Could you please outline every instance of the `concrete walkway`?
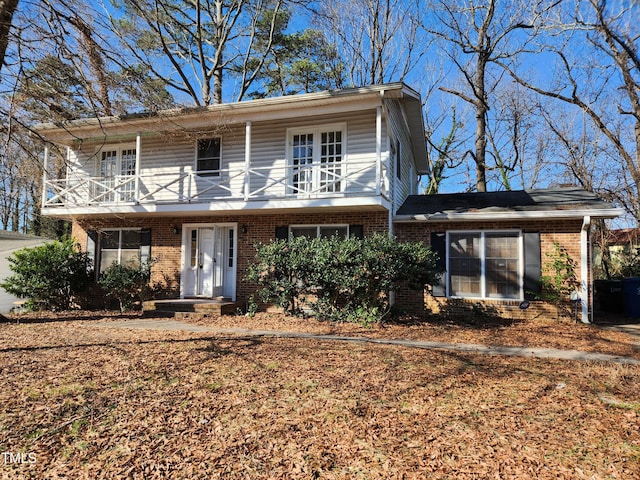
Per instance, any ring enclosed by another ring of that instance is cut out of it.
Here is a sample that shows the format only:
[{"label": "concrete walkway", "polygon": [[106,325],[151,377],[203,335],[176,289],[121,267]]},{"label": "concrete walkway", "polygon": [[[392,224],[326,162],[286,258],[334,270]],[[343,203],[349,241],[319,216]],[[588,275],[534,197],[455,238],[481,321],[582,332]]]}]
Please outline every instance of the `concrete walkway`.
[{"label": "concrete walkway", "polygon": [[196,332],[261,337],[294,338],[310,339],[314,340],[395,345],[415,348],[452,351],[479,354],[530,357],[550,359],[605,362],[635,365],[640,364],[640,360],[632,358],[592,352],[546,348],[494,346],[411,340],[405,339],[384,339],[365,337],[358,337],[271,330],[262,330],[231,328],[219,328],[192,324],[170,319],[161,320],[140,318],[142,319],[99,323],[93,325],[106,327],[118,328]]}]

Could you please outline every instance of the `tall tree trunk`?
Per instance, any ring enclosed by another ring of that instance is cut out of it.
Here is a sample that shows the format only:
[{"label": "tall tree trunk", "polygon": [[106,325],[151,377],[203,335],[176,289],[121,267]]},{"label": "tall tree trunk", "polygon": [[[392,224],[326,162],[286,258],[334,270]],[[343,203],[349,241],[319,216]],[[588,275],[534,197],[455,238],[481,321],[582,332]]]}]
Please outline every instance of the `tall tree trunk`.
[{"label": "tall tree trunk", "polygon": [[9,34],[12,24],[13,15],[18,6],[19,0],[0,0],[0,71],[4,64],[4,60],[9,41]]}]

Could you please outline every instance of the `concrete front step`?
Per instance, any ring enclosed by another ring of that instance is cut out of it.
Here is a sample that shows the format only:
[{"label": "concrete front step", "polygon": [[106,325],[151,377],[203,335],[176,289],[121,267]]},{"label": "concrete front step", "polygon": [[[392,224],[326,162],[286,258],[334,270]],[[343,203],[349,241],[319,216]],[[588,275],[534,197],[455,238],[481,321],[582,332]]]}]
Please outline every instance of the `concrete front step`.
[{"label": "concrete front step", "polygon": [[236,313],[238,308],[238,303],[223,299],[175,299],[173,300],[160,300],[148,301],[143,303],[143,316],[148,317],[157,316],[183,318],[187,316],[191,318],[198,317],[202,317],[217,316]]}]

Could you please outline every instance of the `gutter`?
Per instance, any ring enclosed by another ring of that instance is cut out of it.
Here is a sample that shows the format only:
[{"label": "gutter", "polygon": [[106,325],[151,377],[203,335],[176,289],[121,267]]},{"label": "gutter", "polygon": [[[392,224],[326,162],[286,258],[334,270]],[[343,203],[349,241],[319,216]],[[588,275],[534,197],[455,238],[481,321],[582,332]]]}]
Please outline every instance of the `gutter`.
[{"label": "gutter", "polygon": [[548,210],[526,211],[514,212],[516,211],[491,211],[485,212],[445,213],[406,215],[395,215],[393,221],[397,223],[430,222],[432,223],[449,222],[459,221],[462,222],[482,222],[489,221],[493,222],[510,220],[563,219],[584,219],[585,217],[598,218],[614,218],[624,214],[623,210],[619,208],[606,208],[608,209],[560,210]]}]

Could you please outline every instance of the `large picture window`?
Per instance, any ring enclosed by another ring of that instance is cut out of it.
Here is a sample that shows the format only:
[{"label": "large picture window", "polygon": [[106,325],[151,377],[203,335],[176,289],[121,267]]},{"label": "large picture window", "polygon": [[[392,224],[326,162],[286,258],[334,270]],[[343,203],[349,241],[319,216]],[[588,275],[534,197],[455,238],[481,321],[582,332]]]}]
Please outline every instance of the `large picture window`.
[{"label": "large picture window", "polygon": [[290,233],[291,237],[296,237],[305,236],[309,238],[330,238],[336,236],[342,239],[348,238],[349,234],[349,225],[305,225],[303,226],[290,226]]},{"label": "large picture window", "polygon": [[145,230],[133,230],[119,229],[102,231],[99,238],[99,272],[101,273],[114,264],[120,264],[139,265],[141,261],[148,260],[149,237],[149,232]]},{"label": "large picture window", "polygon": [[447,237],[448,285],[448,295],[455,297],[497,298],[504,299],[522,299],[522,242],[520,232],[471,231],[469,232],[450,232]]}]

